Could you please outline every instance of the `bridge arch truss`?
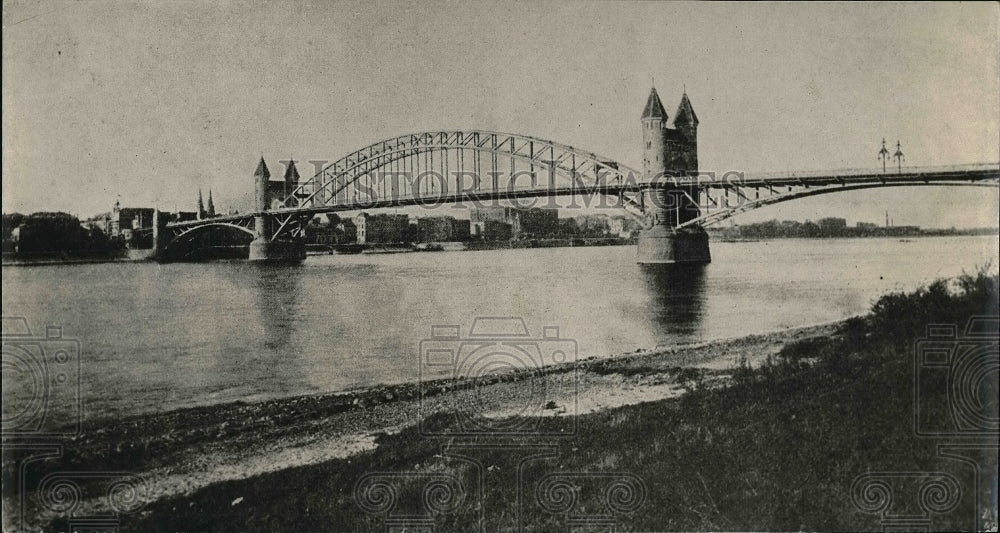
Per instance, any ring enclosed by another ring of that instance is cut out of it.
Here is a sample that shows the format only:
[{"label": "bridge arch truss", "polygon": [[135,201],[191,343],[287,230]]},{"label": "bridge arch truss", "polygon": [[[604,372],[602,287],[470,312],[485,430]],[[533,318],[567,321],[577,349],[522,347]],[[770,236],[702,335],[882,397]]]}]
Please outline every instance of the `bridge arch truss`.
[{"label": "bridge arch truss", "polygon": [[575,147],[525,135],[487,131],[440,131],[403,135],[369,145],[325,166],[286,196],[277,210],[340,208],[378,204],[394,200],[400,203],[411,203],[473,199],[513,198],[527,196],[590,193],[616,197],[619,206],[634,217],[641,218],[643,210],[639,180],[643,177],[640,173],[613,160]]}]

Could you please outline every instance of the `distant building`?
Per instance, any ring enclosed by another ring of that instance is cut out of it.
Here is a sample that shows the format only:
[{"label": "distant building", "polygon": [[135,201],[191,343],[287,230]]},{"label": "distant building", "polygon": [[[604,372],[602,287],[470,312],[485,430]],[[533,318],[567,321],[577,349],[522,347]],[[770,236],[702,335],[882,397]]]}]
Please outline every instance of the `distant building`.
[{"label": "distant building", "polygon": [[146,238],[141,243],[135,239],[141,229],[152,229],[154,208],[121,207],[120,202],[115,202],[112,211],[98,214],[80,223],[86,229],[97,229],[109,237],[123,241],[128,248],[147,247]]},{"label": "distant building", "polygon": [[357,215],[354,219],[358,244],[395,244],[407,242],[409,233],[409,221],[407,215],[387,214],[378,214],[372,215],[362,212]]},{"label": "distant building", "polygon": [[484,208],[471,208],[470,213],[471,234],[479,236],[483,236],[486,222],[500,222],[510,226],[513,238],[548,236],[556,234],[559,228],[558,217],[558,210],[553,208],[482,207]]},{"label": "distant building", "polygon": [[422,242],[444,242],[465,241],[470,238],[470,220],[459,219],[449,216],[443,216],[441,217],[422,217],[417,220],[417,231],[418,239]]},{"label": "distant building", "polygon": [[478,236],[485,241],[506,241],[512,239],[513,235],[512,226],[506,223],[494,220],[484,220],[478,224],[479,231]]},{"label": "distant building", "polygon": [[846,218],[828,217],[817,220],[817,223],[822,230],[837,231],[845,229],[847,227]]},{"label": "distant building", "polygon": [[509,207],[492,206],[490,207],[474,207],[470,209],[470,223],[474,225],[484,222],[488,220],[503,222],[507,222],[508,218]]},{"label": "distant building", "polygon": [[634,230],[639,229],[637,224],[629,219],[628,217],[621,215],[611,216],[608,222],[609,228],[609,233],[620,238],[629,238]]},{"label": "distant building", "polygon": [[153,208],[122,208],[117,201],[112,211],[111,217],[108,223],[108,234],[112,237],[118,237],[122,236],[124,232],[139,229],[152,228],[153,224]]},{"label": "distant building", "polygon": [[342,243],[357,242],[357,228],[355,222],[350,219],[342,219],[340,223],[337,226],[338,233],[341,235]]},{"label": "distant building", "polygon": [[514,218],[512,222],[513,231],[516,238],[531,237],[547,237],[552,236],[558,233],[558,209],[552,208],[533,208],[525,209],[516,207],[513,211]]},{"label": "distant building", "polygon": [[306,243],[310,245],[334,245],[352,243],[356,241],[357,235],[357,229],[354,221],[350,219],[341,219],[335,215],[329,219],[319,216],[314,218],[306,225],[305,230]]},{"label": "distant building", "polygon": [[120,202],[116,202],[112,211],[99,214],[83,222],[83,226],[99,230],[109,237],[123,241],[128,248],[145,247],[148,243],[136,241],[138,230],[149,229],[153,228],[153,218],[154,208],[121,207]]},{"label": "distant building", "polygon": [[175,213],[161,213],[161,216],[168,216],[168,221],[177,222],[183,222],[188,221],[197,220],[198,213],[196,212],[179,211]]},{"label": "distant building", "polygon": [[579,234],[585,236],[602,236],[611,233],[610,221],[608,216],[603,214],[595,215],[579,215],[575,218]]},{"label": "distant building", "polygon": [[9,238],[4,240],[4,252],[16,252],[20,251],[21,232],[22,234],[23,224],[12,229]]},{"label": "distant building", "polygon": [[111,218],[111,212],[104,212],[93,216],[81,223],[88,227],[99,230],[106,235],[110,235],[110,231],[109,229]]},{"label": "distant building", "polygon": [[922,232],[919,226],[891,226],[883,230],[887,236],[911,236],[918,235]]}]

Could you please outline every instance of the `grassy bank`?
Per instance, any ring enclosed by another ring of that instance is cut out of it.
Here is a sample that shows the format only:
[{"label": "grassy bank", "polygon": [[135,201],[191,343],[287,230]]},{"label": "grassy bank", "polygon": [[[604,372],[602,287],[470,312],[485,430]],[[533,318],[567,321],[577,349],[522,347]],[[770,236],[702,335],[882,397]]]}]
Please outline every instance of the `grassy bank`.
[{"label": "grassy bank", "polygon": [[[5,506],[5,523],[9,525],[25,520],[25,528],[11,527],[7,529],[41,530],[57,516],[68,516],[66,504],[44,499],[43,481],[60,472],[127,472],[146,480],[139,486],[142,503],[188,494],[211,485],[346,458],[374,448],[377,435],[396,432],[434,413],[451,413],[471,399],[477,410],[498,418],[523,411],[525,391],[544,390],[546,395],[533,405],[541,415],[566,417],[682,395],[692,376],[697,375],[703,384],[722,382],[742,357],[756,365],[794,341],[833,335],[839,324],[821,324],[743,337],[590,358],[571,364],[548,366],[542,372],[527,371],[471,381],[442,378],[429,382],[371,386],[349,391],[248,402],[236,402],[114,418],[88,419],[77,437],[65,440],[62,454],[31,463],[22,476],[18,474],[17,455],[4,453],[4,505],[24,501],[23,513]],[[113,480],[70,476],[82,500],[73,504],[72,516],[85,517],[108,512],[111,503],[105,496]],[[20,498],[15,490],[17,477],[24,483],[25,491]],[[562,387],[569,379],[575,387]]]},{"label": "grassy bank", "polygon": [[[385,531],[389,520],[432,523],[440,531],[507,530],[544,531],[567,530],[571,520],[614,519],[618,530],[879,530],[879,516],[861,512],[852,500],[852,483],[865,472],[950,472],[966,490],[956,507],[933,517],[933,530],[970,530],[974,514],[972,469],[937,455],[938,439],[920,439],[914,434],[914,343],[924,336],[927,324],[953,323],[962,328],[972,315],[997,314],[997,277],[981,274],[938,283],[913,293],[881,297],[867,316],[846,322],[837,335],[786,345],[776,356],[755,367],[737,366],[724,387],[714,374],[693,368],[682,370],[681,378],[689,392],[677,398],[606,410],[577,417],[559,416],[485,421],[495,430],[502,423],[524,422],[522,437],[502,438],[500,432],[471,438],[426,436],[456,430],[460,421],[445,411],[394,434],[379,434],[376,449],[345,458],[214,484],[189,494],[163,499],[122,518],[122,530],[191,531]],[[931,383],[919,391],[924,402],[946,409],[948,389]],[[609,490],[610,475],[633,480],[633,496]],[[569,480],[567,492],[540,491],[554,474]],[[626,368],[606,367],[610,373],[655,373],[663,370],[634,364]],[[893,504],[913,512],[912,495],[899,494]],[[995,415],[996,383],[984,395]],[[372,479],[382,479],[392,491],[379,492]],[[434,480],[457,483],[450,493]],[[60,520],[50,530],[68,525]]]}]

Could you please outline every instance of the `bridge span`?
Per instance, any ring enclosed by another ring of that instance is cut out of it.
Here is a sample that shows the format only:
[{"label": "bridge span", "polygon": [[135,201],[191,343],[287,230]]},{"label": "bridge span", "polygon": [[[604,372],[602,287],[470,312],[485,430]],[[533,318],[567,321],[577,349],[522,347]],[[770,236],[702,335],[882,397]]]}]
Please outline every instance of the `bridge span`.
[{"label": "bridge span", "polygon": [[527,135],[486,131],[436,131],[404,135],[365,146],[325,166],[307,180],[301,180],[294,162],[288,162],[282,181],[272,181],[266,164],[262,158],[254,175],[256,201],[249,212],[206,219],[155,225],[154,238],[159,252],[207,228],[229,227],[251,234],[250,260],[299,260],[305,257],[302,239],[307,222],[318,214],[411,206],[463,205],[483,207],[503,202],[516,205],[548,200],[571,196],[575,205],[616,208],[643,222],[638,248],[639,263],[710,262],[708,239],[703,227],[756,208],[816,195],[879,187],[924,186],[983,186],[996,188],[1000,179],[1000,163],[930,167],[900,167],[894,172],[869,169],[751,174],[736,171],[714,172],[699,171],[697,157],[697,117],[686,94],[682,98],[670,128],[667,124],[667,115],[654,88],[642,115],[644,158],[642,172],[611,159],[575,147]]}]

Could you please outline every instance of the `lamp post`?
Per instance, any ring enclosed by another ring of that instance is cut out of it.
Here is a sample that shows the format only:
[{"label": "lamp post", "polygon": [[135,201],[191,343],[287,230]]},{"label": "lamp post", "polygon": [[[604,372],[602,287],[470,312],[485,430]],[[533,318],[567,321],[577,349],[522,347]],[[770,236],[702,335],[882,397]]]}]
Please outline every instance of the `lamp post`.
[{"label": "lamp post", "polygon": [[898,167],[898,171],[901,175],[901,162],[905,159],[904,155],[901,151],[901,146],[899,141],[897,139],[897,149],[893,157],[897,162]]},{"label": "lamp post", "polygon": [[883,165],[883,173],[887,172],[886,171],[886,162],[889,157],[889,152],[886,147],[885,139],[883,137],[881,150],[878,153],[878,158],[882,161]]}]

